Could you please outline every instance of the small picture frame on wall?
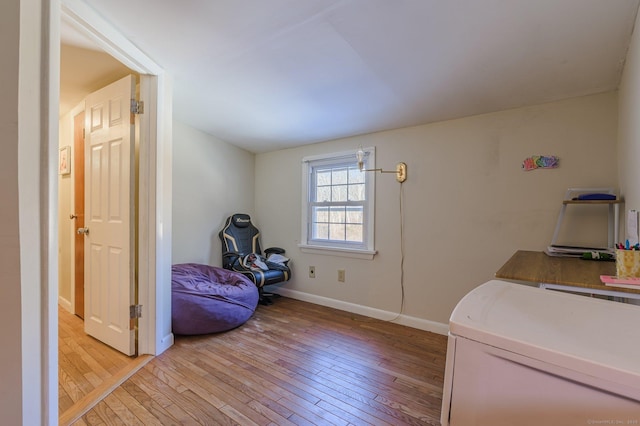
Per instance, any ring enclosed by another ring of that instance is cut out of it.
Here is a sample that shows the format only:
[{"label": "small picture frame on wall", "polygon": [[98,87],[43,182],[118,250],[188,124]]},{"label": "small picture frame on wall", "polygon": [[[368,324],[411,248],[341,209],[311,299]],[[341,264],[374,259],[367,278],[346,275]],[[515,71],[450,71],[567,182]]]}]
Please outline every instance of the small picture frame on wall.
[{"label": "small picture frame on wall", "polygon": [[66,146],[59,149],[59,175],[66,175],[70,174],[71,170],[71,166],[70,161],[71,163],[70,152],[70,146]]}]

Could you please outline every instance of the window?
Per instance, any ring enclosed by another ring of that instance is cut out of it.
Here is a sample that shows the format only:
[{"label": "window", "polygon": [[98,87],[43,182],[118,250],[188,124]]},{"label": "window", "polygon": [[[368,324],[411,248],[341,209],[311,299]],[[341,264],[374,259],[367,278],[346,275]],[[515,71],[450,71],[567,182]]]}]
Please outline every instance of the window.
[{"label": "window", "polygon": [[[360,172],[354,151],[321,156],[307,157],[303,159],[303,207],[301,248],[309,250],[332,250],[348,255],[371,257],[374,253],[373,236],[374,174]],[[366,149],[365,168],[374,163],[374,148]]]}]

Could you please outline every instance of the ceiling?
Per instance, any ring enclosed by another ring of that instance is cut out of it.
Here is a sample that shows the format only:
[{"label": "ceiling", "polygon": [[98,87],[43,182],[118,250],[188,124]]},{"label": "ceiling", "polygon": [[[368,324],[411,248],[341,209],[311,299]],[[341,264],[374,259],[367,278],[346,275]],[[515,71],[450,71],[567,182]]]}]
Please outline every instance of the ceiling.
[{"label": "ceiling", "polygon": [[84,100],[87,95],[129,74],[136,74],[105,53],[90,48],[67,44],[63,44],[61,48],[60,93],[60,103],[59,108],[60,116],[64,115]]},{"label": "ceiling", "polygon": [[[640,0],[282,0],[84,0],[88,4],[172,76],[174,81],[174,116],[181,121],[239,147],[258,153],[349,136],[451,119],[617,89]],[[80,37],[62,24],[62,44],[93,48]],[[60,85],[63,93],[73,82]]]}]

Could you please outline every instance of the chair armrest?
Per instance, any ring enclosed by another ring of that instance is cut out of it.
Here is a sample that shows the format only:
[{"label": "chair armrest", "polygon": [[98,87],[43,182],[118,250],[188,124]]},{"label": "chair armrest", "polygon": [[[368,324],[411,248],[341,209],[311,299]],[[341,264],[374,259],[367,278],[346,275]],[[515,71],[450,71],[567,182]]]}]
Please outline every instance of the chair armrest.
[{"label": "chair armrest", "polygon": [[237,257],[235,258],[242,256],[242,254],[238,252],[234,251],[226,251],[228,252],[223,252],[222,255],[223,258],[232,257]]},{"label": "chair armrest", "polygon": [[227,251],[222,254],[223,262],[223,267],[227,269],[230,269],[233,265],[242,255],[241,253],[233,251]]},{"label": "chair armrest", "polygon": [[272,247],[264,250],[265,254],[269,255],[270,254],[274,253],[275,254],[284,254],[285,252],[285,250],[281,248],[277,247]]}]

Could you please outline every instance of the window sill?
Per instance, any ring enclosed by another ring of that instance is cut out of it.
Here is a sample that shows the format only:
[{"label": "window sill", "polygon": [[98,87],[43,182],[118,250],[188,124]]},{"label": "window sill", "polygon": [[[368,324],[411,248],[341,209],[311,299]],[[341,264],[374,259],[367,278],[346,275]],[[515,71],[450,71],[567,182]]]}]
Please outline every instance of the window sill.
[{"label": "window sill", "polygon": [[300,244],[298,245],[303,253],[311,254],[328,255],[353,258],[367,260],[372,260],[377,253],[377,251],[355,249],[331,247],[315,246],[304,244]]}]

